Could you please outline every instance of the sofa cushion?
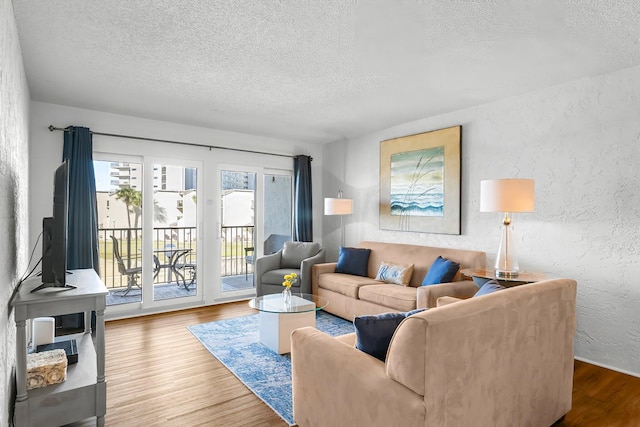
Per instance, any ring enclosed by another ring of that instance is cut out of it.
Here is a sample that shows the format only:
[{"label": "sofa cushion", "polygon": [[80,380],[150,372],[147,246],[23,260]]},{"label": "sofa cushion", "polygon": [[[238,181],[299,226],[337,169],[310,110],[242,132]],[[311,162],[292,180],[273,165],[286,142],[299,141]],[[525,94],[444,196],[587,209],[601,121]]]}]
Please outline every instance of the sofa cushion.
[{"label": "sofa cushion", "polygon": [[414,265],[412,264],[407,265],[403,264],[399,264],[383,261],[380,265],[375,279],[380,280],[386,283],[408,286],[413,272]]},{"label": "sofa cushion", "polygon": [[381,284],[374,286],[363,286],[359,288],[358,299],[366,301],[401,311],[408,311],[417,308],[417,293],[416,288],[385,284]]},{"label": "sofa cushion", "polygon": [[500,284],[497,280],[493,279],[484,283],[480,289],[472,297],[476,297],[489,294],[497,291],[506,289],[505,287]]},{"label": "sofa cushion", "polygon": [[371,250],[362,248],[340,247],[339,256],[336,267],[336,273],[350,274],[367,277],[368,263]]},{"label": "sofa cushion", "polygon": [[297,242],[289,241],[284,243],[281,255],[281,261],[280,266],[283,268],[300,268],[302,261],[317,254],[321,250],[319,243],[309,242]]},{"label": "sofa cushion", "polygon": [[407,312],[395,313],[385,313],[378,315],[357,316],[353,321],[356,332],[356,348],[373,356],[384,362],[388,348],[395,331],[402,321],[407,317],[413,314],[423,311],[425,309],[418,309]]},{"label": "sofa cushion", "polygon": [[[295,273],[300,277],[300,269],[290,268],[285,269],[280,269],[268,271],[263,274],[261,278],[261,283],[265,284],[276,285],[281,285],[284,281],[284,276],[288,274]],[[299,280],[291,287],[300,287],[301,280]]]},{"label": "sofa cushion", "polygon": [[460,267],[460,264],[439,256],[438,256],[429,269],[422,283],[422,286],[451,282],[454,278]]},{"label": "sofa cushion", "polygon": [[371,278],[339,273],[326,273],[320,275],[318,279],[318,284],[319,288],[326,289],[355,299],[359,299],[359,289],[364,286],[374,285],[380,285],[383,283]]}]

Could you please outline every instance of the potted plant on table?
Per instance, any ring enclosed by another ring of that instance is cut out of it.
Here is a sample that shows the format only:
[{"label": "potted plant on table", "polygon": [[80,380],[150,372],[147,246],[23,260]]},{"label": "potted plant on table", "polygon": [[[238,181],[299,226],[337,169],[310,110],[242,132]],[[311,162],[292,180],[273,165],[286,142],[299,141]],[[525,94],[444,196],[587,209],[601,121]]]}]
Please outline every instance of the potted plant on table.
[{"label": "potted plant on table", "polygon": [[291,299],[291,286],[296,283],[298,279],[298,275],[295,273],[291,273],[284,276],[284,280],[282,284],[285,288],[282,293],[283,293],[283,296],[285,304],[286,304],[290,303]]}]

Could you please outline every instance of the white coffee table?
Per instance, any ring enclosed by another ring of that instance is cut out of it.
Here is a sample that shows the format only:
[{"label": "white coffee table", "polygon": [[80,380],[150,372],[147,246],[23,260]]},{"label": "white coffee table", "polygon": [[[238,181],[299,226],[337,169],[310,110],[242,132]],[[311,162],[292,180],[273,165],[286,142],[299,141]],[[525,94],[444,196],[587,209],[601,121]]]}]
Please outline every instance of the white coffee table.
[{"label": "white coffee table", "polygon": [[260,341],[266,346],[279,354],[290,353],[290,339],[291,332],[295,329],[308,326],[316,327],[316,312],[329,304],[327,299],[316,295],[300,293],[292,293],[290,302],[286,304],[282,294],[272,294],[254,298],[248,302],[250,307],[259,310],[259,331]]}]

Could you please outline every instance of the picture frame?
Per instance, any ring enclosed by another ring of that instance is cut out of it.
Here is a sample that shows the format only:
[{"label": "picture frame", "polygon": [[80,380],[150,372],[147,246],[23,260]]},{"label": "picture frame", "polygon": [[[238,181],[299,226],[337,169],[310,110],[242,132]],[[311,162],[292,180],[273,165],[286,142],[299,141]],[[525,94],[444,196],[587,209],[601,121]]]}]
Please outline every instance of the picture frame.
[{"label": "picture frame", "polygon": [[434,233],[460,235],[461,231],[460,225],[461,207],[460,199],[461,165],[461,125],[387,140],[380,142],[380,186],[379,223],[380,229],[398,231]]}]

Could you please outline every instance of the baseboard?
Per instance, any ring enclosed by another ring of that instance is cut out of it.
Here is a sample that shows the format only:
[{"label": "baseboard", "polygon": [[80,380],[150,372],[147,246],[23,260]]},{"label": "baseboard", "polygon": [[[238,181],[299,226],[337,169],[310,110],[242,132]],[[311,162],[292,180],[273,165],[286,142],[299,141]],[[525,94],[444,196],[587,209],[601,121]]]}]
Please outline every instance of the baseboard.
[{"label": "baseboard", "polygon": [[249,300],[253,298],[255,298],[255,293],[251,294],[248,294],[239,296],[223,297],[215,298],[213,304],[217,304],[231,302],[241,301],[245,300]]},{"label": "baseboard", "polygon": [[188,309],[201,307],[207,305],[202,302],[198,302],[196,303],[192,303],[167,307],[156,307],[148,309],[136,309],[132,311],[125,311],[105,314],[105,321],[117,320],[131,318],[140,317],[157,314],[167,313],[177,311],[187,310]]},{"label": "baseboard", "polygon": [[618,372],[624,374],[640,378],[640,373],[636,373],[629,371],[623,370],[619,368],[600,363],[585,358],[574,356],[574,359],[583,362],[587,363],[607,369]]},{"label": "baseboard", "polygon": [[145,309],[137,309],[112,312],[105,314],[105,320],[107,321],[138,317],[169,312],[178,311],[205,306],[211,306],[223,303],[234,302],[248,300],[255,297],[255,293],[243,295],[217,298],[212,302],[207,302],[201,301],[194,303],[190,303],[171,306],[163,306]]}]

